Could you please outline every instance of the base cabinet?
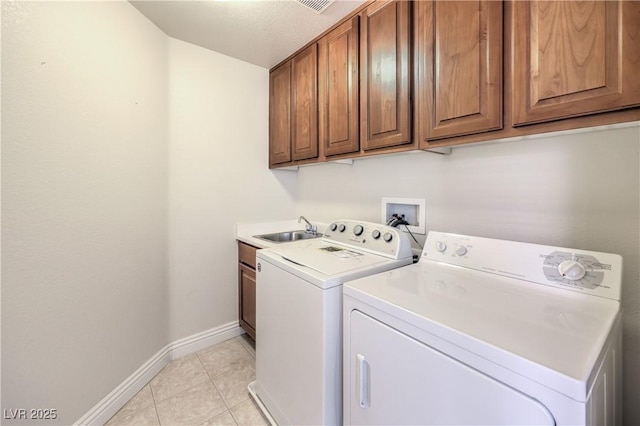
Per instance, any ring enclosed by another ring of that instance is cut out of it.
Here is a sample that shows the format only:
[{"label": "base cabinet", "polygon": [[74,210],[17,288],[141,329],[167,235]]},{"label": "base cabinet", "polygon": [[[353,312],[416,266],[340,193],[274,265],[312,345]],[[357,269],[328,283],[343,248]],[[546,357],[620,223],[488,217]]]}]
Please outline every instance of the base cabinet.
[{"label": "base cabinet", "polygon": [[239,324],[255,341],[256,337],[256,272],[255,268],[256,262],[256,252],[257,248],[238,241],[238,253],[239,261],[238,280],[239,302]]}]

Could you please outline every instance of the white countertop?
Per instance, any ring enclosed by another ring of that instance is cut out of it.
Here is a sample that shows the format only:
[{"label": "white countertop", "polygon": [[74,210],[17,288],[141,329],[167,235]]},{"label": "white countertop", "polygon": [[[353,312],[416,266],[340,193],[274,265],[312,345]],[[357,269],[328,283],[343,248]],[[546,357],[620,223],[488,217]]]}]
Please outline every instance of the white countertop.
[{"label": "white countertop", "polygon": [[[236,224],[236,239],[243,242],[259,248],[266,248],[276,246],[283,243],[275,243],[253,237],[259,235],[279,232],[283,232],[299,230],[305,231],[305,223],[298,223],[297,219],[281,221],[245,224]],[[328,224],[312,222],[312,224],[317,226],[318,232],[323,233]]]}]

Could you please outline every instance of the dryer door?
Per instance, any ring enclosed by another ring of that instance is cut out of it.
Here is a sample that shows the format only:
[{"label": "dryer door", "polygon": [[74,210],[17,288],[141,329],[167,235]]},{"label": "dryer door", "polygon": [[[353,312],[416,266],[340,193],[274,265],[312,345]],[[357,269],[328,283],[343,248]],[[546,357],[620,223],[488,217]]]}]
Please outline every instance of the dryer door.
[{"label": "dryer door", "polygon": [[350,312],[350,327],[346,340],[345,357],[349,357],[348,365],[345,361],[345,424],[369,424],[474,425],[554,425],[555,421],[547,409],[537,401],[402,333],[356,310]]}]

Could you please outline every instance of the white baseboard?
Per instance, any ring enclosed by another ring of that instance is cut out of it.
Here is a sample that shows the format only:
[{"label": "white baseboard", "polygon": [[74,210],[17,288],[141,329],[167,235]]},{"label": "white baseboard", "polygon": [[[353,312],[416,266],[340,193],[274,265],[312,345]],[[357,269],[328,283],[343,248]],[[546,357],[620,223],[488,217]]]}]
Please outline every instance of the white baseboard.
[{"label": "white baseboard", "polygon": [[238,320],[224,325],[171,342],[154,355],[76,422],[73,425],[103,425],[115,414],[165,367],[173,360],[245,333],[239,326]]},{"label": "white baseboard", "polygon": [[234,321],[224,325],[174,341],[171,345],[171,360],[194,353],[205,348],[235,337],[245,333],[239,326],[239,321]]}]

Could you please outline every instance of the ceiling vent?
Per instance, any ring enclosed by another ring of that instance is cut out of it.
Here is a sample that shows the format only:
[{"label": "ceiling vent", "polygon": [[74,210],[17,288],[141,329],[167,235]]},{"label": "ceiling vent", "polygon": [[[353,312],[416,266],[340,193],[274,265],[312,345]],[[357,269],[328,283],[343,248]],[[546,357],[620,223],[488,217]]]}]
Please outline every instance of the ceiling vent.
[{"label": "ceiling vent", "polygon": [[334,0],[295,0],[300,4],[310,9],[319,14],[325,10]]}]

